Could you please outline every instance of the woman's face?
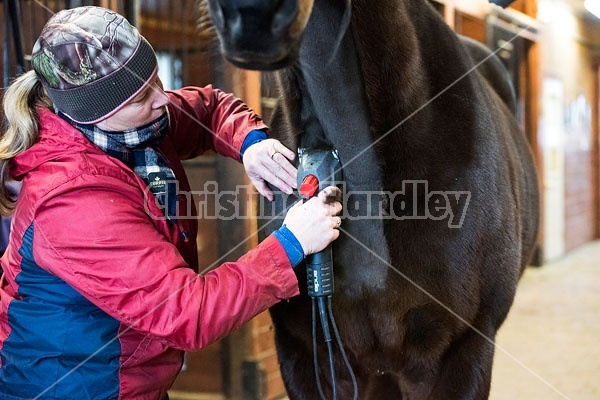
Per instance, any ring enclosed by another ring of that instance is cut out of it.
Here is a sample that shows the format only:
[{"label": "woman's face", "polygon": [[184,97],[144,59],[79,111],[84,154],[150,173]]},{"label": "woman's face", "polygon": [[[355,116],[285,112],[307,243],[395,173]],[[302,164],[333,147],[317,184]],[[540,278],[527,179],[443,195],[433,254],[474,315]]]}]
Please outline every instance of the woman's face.
[{"label": "woman's face", "polygon": [[168,97],[163,90],[163,86],[158,74],[145,88],[119,110],[109,117],[95,124],[101,129],[107,131],[124,131],[142,126],[161,116],[166,110],[166,106],[169,102]]}]

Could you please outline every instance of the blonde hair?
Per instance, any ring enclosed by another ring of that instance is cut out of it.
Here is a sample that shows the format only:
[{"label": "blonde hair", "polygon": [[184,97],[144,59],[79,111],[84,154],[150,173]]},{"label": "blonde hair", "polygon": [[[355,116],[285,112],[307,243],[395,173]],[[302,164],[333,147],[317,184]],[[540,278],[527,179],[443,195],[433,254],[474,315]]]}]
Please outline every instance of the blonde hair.
[{"label": "blonde hair", "polygon": [[7,192],[5,184],[10,178],[10,164],[13,158],[33,145],[38,140],[39,118],[36,107],[42,106],[52,110],[52,104],[35,72],[29,71],[19,77],[9,86],[4,95],[3,108],[8,125],[6,132],[0,138],[0,214],[7,215],[14,211],[15,201]]}]

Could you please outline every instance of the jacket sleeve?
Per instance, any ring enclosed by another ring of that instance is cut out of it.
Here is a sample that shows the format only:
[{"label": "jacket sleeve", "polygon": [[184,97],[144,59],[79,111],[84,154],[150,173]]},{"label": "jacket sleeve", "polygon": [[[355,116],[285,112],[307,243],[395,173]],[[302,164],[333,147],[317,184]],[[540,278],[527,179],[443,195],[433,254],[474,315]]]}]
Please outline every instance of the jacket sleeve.
[{"label": "jacket sleeve", "polygon": [[197,350],[223,337],[269,307],[282,300],[298,294],[298,282],[285,252],[277,239],[270,237],[235,262],[227,262],[205,275],[197,275],[186,264],[174,245],[168,241],[145,211],[141,193],[114,178],[104,177],[80,177],[77,190],[65,190],[59,195],[48,196],[37,209],[34,221],[34,255],[36,263],[49,272],[61,278],[86,298],[112,317],[137,330],[149,333],[171,347],[186,350]]},{"label": "jacket sleeve", "polygon": [[187,87],[174,91],[167,91],[170,100],[169,109],[171,120],[171,127],[170,131],[180,159],[189,159],[200,155],[208,150],[213,150],[222,155],[239,160],[241,147],[247,134],[253,130],[268,129],[260,118],[242,100],[209,85],[205,87]]}]

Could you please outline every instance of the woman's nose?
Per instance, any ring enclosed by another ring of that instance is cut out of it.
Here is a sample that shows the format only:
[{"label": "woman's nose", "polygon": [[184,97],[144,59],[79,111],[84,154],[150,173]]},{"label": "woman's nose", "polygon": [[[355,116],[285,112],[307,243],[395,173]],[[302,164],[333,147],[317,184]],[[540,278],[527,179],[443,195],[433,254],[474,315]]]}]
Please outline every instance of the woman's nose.
[{"label": "woman's nose", "polygon": [[162,86],[157,84],[153,86],[152,92],[153,90],[152,97],[152,107],[156,109],[161,108],[165,106],[169,103],[169,99],[167,95],[162,88]]}]

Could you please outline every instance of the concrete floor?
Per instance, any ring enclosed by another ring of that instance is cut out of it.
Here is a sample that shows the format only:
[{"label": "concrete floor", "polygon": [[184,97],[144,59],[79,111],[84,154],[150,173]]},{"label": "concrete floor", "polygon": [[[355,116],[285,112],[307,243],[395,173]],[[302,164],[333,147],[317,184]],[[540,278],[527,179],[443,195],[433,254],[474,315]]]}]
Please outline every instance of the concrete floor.
[{"label": "concrete floor", "polygon": [[496,340],[496,352],[490,400],[551,400],[558,399],[587,400],[600,400],[600,242],[592,242],[570,253],[562,259],[539,268],[529,268],[520,283],[514,305]]}]

